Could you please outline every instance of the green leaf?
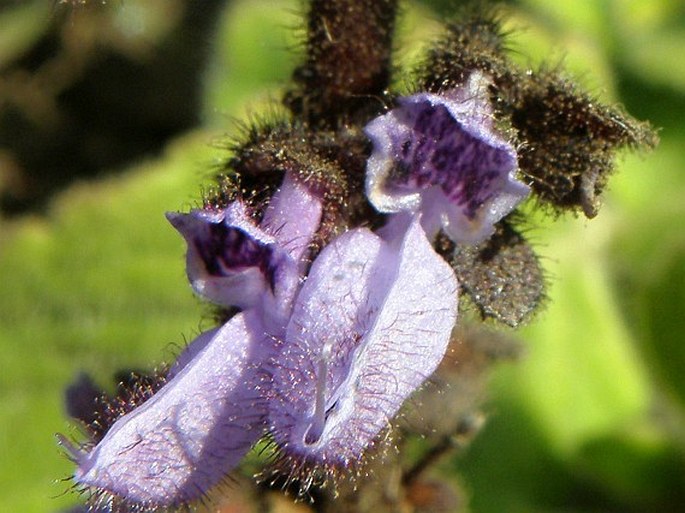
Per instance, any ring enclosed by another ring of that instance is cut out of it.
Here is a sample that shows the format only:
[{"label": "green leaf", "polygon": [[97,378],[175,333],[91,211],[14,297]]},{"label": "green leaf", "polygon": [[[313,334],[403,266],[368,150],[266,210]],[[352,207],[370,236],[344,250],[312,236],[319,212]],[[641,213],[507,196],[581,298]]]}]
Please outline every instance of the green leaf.
[{"label": "green leaf", "polygon": [[146,368],[154,361],[168,360],[200,329],[201,309],[191,293],[184,275],[184,244],[164,218],[164,211],[181,208],[204,180],[199,170],[205,168],[216,152],[208,146],[208,133],[198,132],[175,141],[161,159],[136,166],[120,177],[75,186],[60,197],[46,217],[1,222],[3,237],[0,253],[0,281],[5,292],[0,298],[0,345],[3,349],[3,370],[0,374],[0,451],[3,461],[0,478],[7,491],[0,496],[0,511],[45,512],[72,501],[73,497],[51,500],[70,486],[54,481],[68,475],[73,467],[57,448],[53,433],[70,432],[61,409],[62,393],[67,383],[82,369],[94,373],[102,384],[108,383],[112,373],[121,368]]}]

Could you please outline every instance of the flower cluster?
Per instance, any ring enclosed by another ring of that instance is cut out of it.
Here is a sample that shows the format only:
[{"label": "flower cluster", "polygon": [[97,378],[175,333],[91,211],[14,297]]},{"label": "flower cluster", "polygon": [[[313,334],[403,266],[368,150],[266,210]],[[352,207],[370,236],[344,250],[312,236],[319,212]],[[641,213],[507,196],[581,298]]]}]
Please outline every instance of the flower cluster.
[{"label": "flower cluster", "polygon": [[444,355],[457,315],[457,281],[453,269],[430,245],[441,225],[453,242],[481,240],[492,232],[495,224],[528,194],[528,188],[516,179],[515,149],[492,129],[490,105],[481,92],[488,83],[476,72],[464,87],[438,98],[422,95],[403,99],[398,108],[370,122],[366,129],[375,146],[367,168],[368,199],[380,212],[392,212],[381,229],[353,228],[332,239],[309,265],[311,243],[321,224],[324,198],[297,176],[288,172],[259,217],[239,198],[219,209],[198,209],[186,214],[170,213],[168,219],[187,241],[187,273],[195,293],[218,305],[240,309],[221,327],[202,334],[188,346],[166,376],[167,384],[141,407],[119,419],[96,447],[86,453],[75,452],[78,482],[148,506],[171,506],[195,500],[237,465],[248,449],[268,432],[289,459],[324,469],[350,468],[372,444],[407,399],[434,371]]},{"label": "flower cluster", "polygon": [[[442,360],[456,323],[461,290],[487,316],[515,326],[534,309],[543,294],[541,273],[534,254],[518,250],[526,243],[512,227],[511,213],[533,191],[544,201],[532,167],[535,137],[546,128],[551,139],[563,137],[550,124],[535,130],[520,121],[520,108],[539,93],[524,77],[500,55],[498,25],[486,17],[451,26],[445,41],[426,59],[435,69],[418,73],[424,90],[405,96],[388,94],[389,54],[396,1],[339,0],[311,3],[307,62],[295,73],[296,85],[285,97],[293,119],[254,129],[236,146],[226,174],[198,209],[166,216],[187,243],[187,276],[196,294],[221,309],[223,322],[192,341],[163,376],[163,384],[108,423],[91,443],[78,447],[62,439],[77,467],[73,480],[80,486],[95,491],[102,503],[129,508],[173,508],[200,499],[239,463],[255,443],[268,437],[279,453],[273,473],[282,472],[308,486],[329,476],[352,472],[377,444],[404,403],[431,376]],[[560,208],[585,191],[589,188],[584,174],[573,191],[556,204]],[[502,299],[526,296],[523,305],[502,307]],[[616,144],[641,142],[622,133],[612,139]],[[482,45],[468,46],[488,32],[488,56]],[[360,61],[353,67],[333,65],[341,58]],[[383,98],[388,106],[380,110],[372,95]],[[79,385],[72,388],[72,402],[79,398]],[[588,116],[588,132],[599,121]],[[461,51],[448,66],[443,59]],[[495,298],[488,296],[488,288],[499,288]],[[474,278],[484,267],[487,280]]]}]

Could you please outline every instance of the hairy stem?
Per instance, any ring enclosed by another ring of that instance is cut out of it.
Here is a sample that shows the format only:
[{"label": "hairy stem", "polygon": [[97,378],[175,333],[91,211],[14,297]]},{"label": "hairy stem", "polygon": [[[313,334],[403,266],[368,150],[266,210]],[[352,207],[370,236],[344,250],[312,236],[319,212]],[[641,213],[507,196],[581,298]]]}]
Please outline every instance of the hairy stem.
[{"label": "hairy stem", "polygon": [[312,0],[307,23],[307,50],[306,61],[295,72],[296,89],[288,94],[285,101],[294,114],[312,125],[331,125],[355,112],[372,98],[382,95],[386,88],[390,77],[390,62],[393,33],[398,0]]}]

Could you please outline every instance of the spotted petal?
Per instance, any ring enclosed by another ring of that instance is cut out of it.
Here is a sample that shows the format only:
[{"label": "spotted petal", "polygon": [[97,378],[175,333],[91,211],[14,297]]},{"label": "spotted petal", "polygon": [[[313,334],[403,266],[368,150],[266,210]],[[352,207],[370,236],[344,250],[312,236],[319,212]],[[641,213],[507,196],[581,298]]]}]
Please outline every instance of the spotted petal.
[{"label": "spotted petal", "polygon": [[168,213],[167,218],[187,241],[187,274],[193,288],[197,294],[219,305],[238,307],[242,309],[261,308],[268,322],[276,325],[285,323],[294,296],[299,286],[306,261],[304,257],[321,219],[321,202],[295,179],[286,174],[284,182],[271,201],[259,226],[248,214],[246,207],[241,201],[235,201],[222,210],[193,210],[188,214]]},{"label": "spotted petal", "polygon": [[438,94],[422,93],[400,99],[400,106],[370,122],[364,130],[373,143],[373,151],[367,163],[366,193],[370,201],[379,211],[387,213],[404,211],[421,212],[424,229],[431,237],[440,227],[456,242],[479,242],[493,233],[495,223],[512,210],[529,192],[529,188],[516,179],[517,159],[515,148],[493,128],[492,111],[488,94],[489,80],[480,72],[473,72],[465,86]]}]

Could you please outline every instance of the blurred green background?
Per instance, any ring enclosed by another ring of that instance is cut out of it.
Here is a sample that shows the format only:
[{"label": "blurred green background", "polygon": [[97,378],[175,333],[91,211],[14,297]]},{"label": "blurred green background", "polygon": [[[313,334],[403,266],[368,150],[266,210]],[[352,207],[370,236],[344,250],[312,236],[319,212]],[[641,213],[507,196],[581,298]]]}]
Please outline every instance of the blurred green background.
[{"label": "blurred green background", "polygon": [[[80,370],[91,372],[104,383],[115,369],[145,367],[166,358],[210,322],[184,280],[183,243],[164,220],[164,212],[194,205],[214,166],[226,156],[219,142],[235,129],[233,119],[263,113],[285,84],[296,60],[299,3],[295,0],[238,0],[214,2],[216,29],[174,31],[181,20],[182,0],[128,0],[80,8],[39,0],[9,3],[0,9],[0,122],[11,128],[2,141],[23,137],[24,153],[45,170],[62,158],[61,179],[48,185],[34,179],[8,146],[0,147],[0,193],[5,200],[0,227],[0,512],[54,512],[77,501],[72,494],[64,495],[71,466],[55,444],[54,432],[74,433],[62,411],[62,391]],[[635,116],[660,127],[661,145],[652,154],[623,154],[598,218],[535,219],[531,237],[544,261],[550,281],[549,304],[520,334],[526,354],[519,363],[498,368],[491,379],[488,425],[471,446],[446,466],[457,469],[472,512],[620,512],[685,511],[685,98],[685,3],[672,0],[522,0],[508,4],[514,56],[523,66],[563,62],[581,83],[605,101],[621,103]],[[407,2],[401,20],[398,59],[409,64],[437,31],[450,2]],[[132,61],[128,74],[140,78],[136,67],[166,43],[171,50],[154,75],[167,83],[114,85],[105,71]],[[88,115],[79,132],[67,133],[87,90],[86,72],[92,63],[103,66],[101,91],[110,95],[91,104],[90,117],[103,117],[105,128],[93,126]],[[142,147],[129,155],[116,147],[106,161],[90,157],[107,153],[108,108]],[[71,137],[77,144],[67,153],[58,145],[38,160],[41,150]],[[176,117],[164,124],[145,126],[138,118],[160,119],[170,112]],[[72,69],[58,59],[66,53],[82,60]],[[33,81],[17,71],[17,63],[43,77]],[[184,77],[197,79],[170,92],[165,88]],[[50,81],[60,64],[67,78]],[[65,123],[61,110],[65,100],[72,106]],[[54,88],[52,96],[39,93],[46,82]],[[104,47],[114,60],[97,61]],[[49,53],[58,40],[62,55]],[[158,106],[152,115],[139,104]],[[81,171],[71,177],[70,162]]]}]

